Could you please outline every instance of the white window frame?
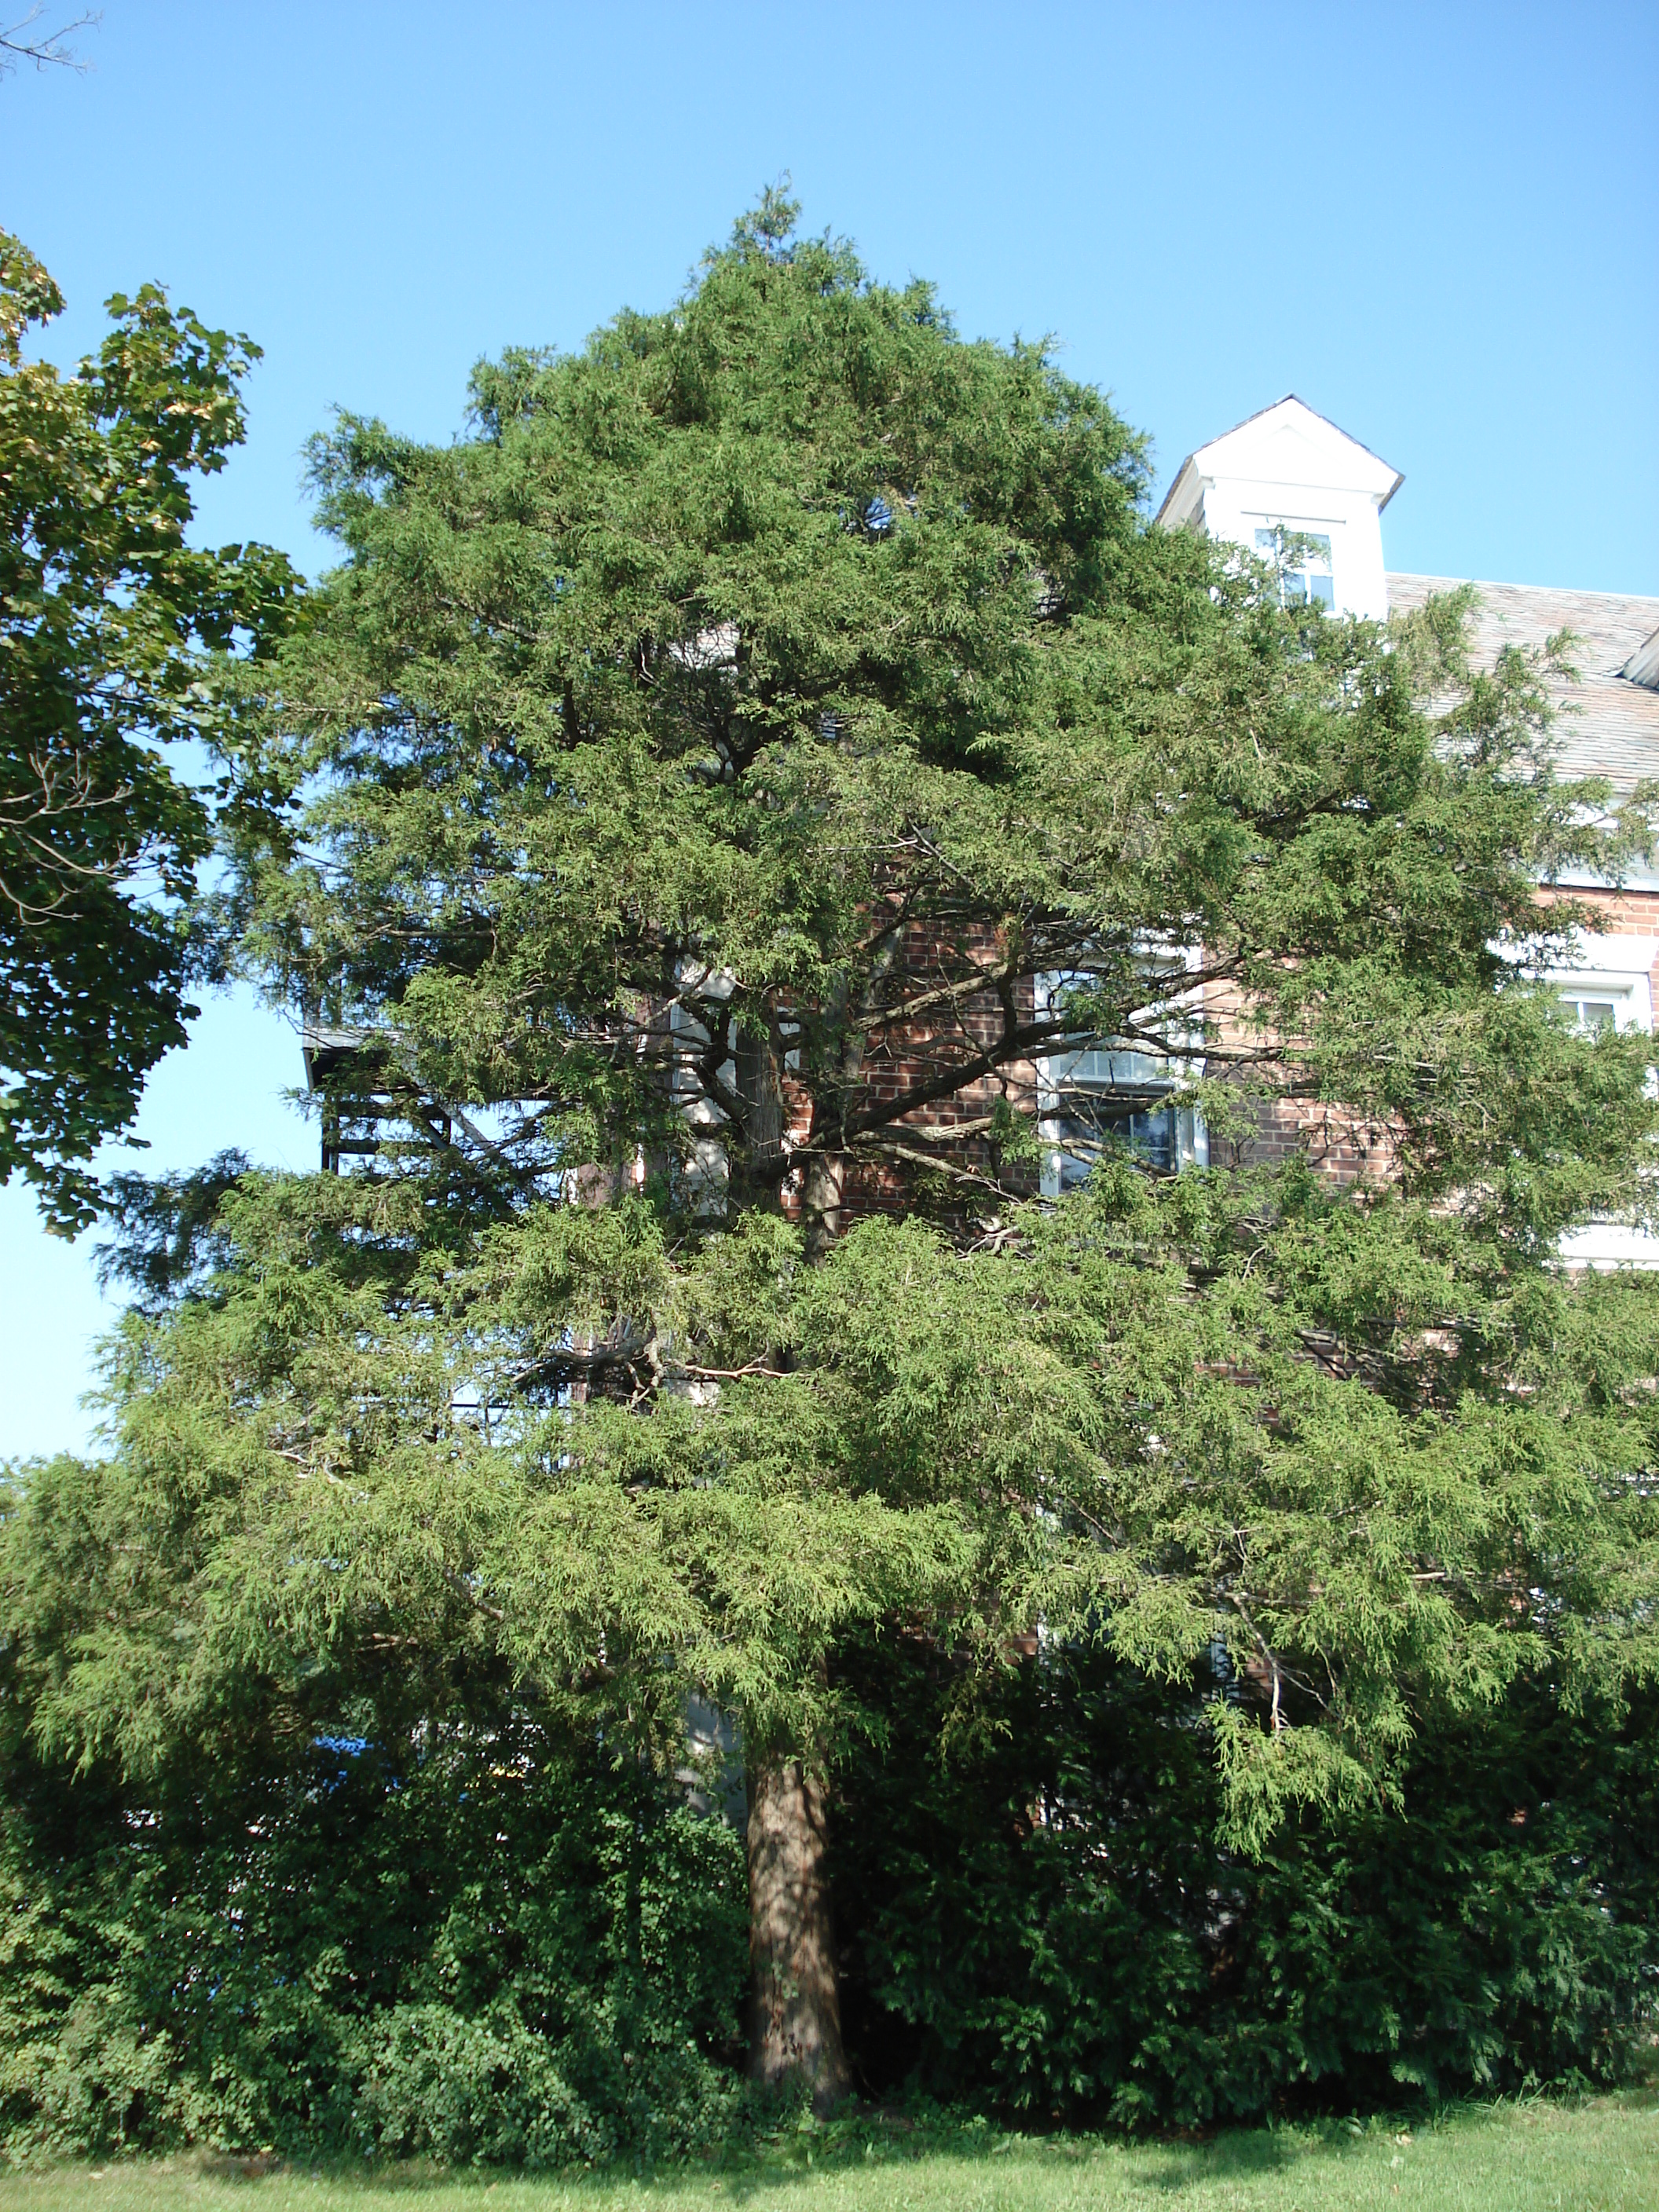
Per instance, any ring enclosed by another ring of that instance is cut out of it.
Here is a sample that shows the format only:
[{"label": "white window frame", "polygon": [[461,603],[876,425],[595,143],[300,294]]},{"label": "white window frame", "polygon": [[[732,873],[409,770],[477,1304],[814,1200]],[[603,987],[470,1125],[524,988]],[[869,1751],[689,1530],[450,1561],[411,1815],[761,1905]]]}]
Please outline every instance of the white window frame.
[{"label": "white window frame", "polygon": [[[1650,969],[1659,946],[1654,937],[1598,937],[1580,940],[1577,959],[1538,971],[1538,980],[1560,1000],[1609,1001],[1613,1007],[1615,1031],[1653,1034],[1653,1010]],[[1607,1271],[1620,1267],[1659,1269],[1659,1238],[1646,1231],[1613,1222],[1592,1221],[1566,1233],[1560,1241],[1559,1257],[1569,1267]]]},{"label": "white window frame", "polygon": [[[1141,1054],[1131,1044],[1040,1055],[1036,1063],[1038,1098],[1038,1135],[1043,1145],[1040,1188],[1042,1197],[1059,1197],[1064,1187],[1061,1102],[1062,1088],[1069,1083],[1103,1097],[1136,1087],[1132,1070],[1113,1081],[1112,1062],[1160,1060],[1164,1073],[1152,1079],[1173,1092],[1204,1073],[1201,1054],[1187,1059]],[[1208,1135],[1201,1114],[1194,1107],[1180,1107],[1175,1112],[1174,1152],[1176,1172],[1209,1165]],[[1172,949],[1167,945],[1147,946],[1143,956],[1149,981],[1169,980],[1197,971],[1202,959],[1199,947]],[[1038,977],[1036,994],[1038,1015],[1048,1013],[1072,978],[1058,974]],[[1185,1002],[1201,1011],[1197,994],[1155,994],[1147,1003],[1178,1008]],[[1073,1073],[1081,1060],[1103,1060],[1108,1063],[1104,1080],[1079,1079]]]},{"label": "white window frame", "polygon": [[1581,942],[1578,957],[1565,963],[1538,971],[1538,979],[1560,1000],[1612,1002],[1616,1031],[1635,1029],[1650,1034],[1653,1027],[1650,966],[1659,945],[1654,938],[1600,939]]}]

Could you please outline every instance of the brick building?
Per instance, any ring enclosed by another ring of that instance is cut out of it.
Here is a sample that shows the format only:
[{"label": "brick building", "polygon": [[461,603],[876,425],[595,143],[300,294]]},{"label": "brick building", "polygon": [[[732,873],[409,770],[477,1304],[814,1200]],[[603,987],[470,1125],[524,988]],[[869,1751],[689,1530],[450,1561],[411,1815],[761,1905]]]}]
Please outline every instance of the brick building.
[{"label": "brick building", "polygon": [[[1383,557],[1382,514],[1403,480],[1398,472],[1293,396],[1286,397],[1195,452],[1183,462],[1160,511],[1159,522],[1266,551],[1283,530],[1304,549],[1285,579],[1290,590],[1340,611],[1378,620],[1419,608],[1432,594],[1455,589],[1460,579],[1390,573]],[[1479,581],[1470,640],[1476,665],[1490,667],[1504,647],[1540,647],[1562,631],[1571,634],[1574,676],[1553,684],[1559,769],[1565,777],[1605,777],[1620,796],[1659,774],[1659,598]],[[1651,1031],[1659,981],[1659,870],[1635,869],[1617,892],[1589,878],[1569,878],[1569,889],[1607,915],[1606,932],[1583,938],[1577,960],[1546,977],[1584,1024]],[[1322,1148],[1338,1173],[1357,1172],[1365,1165],[1352,1130],[1324,1121],[1318,1109],[1285,1109],[1263,1131],[1260,1149]],[[1659,1243],[1638,1232],[1608,1225],[1583,1230],[1568,1241],[1566,1256],[1584,1265],[1659,1265]]]}]

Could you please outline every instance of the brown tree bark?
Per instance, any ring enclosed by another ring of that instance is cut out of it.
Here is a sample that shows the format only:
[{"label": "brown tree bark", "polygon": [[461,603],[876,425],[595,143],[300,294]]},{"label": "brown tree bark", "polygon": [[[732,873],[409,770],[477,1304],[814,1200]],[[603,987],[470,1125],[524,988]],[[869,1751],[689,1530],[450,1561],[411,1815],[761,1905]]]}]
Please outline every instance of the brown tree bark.
[{"label": "brown tree bark", "polygon": [[[751,1974],[750,2073],[752,2080],[769,2087],[799,2082],[809,2089],[815,2111],[828,2112],[850,2094],[852,2083],[843,2046],[826,1854],[827,1796],[821,1772],[800,1758],[777,1753],[752,1760],[747,1833]],[[807,1160],[801,1197],[807,1259],[816,1264],[827,1255],[842,1228],[847,1162],[844,1154],[824,1146],[815,1125],[816,1144]]]},{"label": "brown tree bark", "polygon": [[799,2081],[809,2087],[816,2111],[830,2111],[850,2093],[851,2081],[842,2044],[826,1853],[826,1800],[821,1779],[799,1759],[774,1758],[750,1768],[747,1842],[752,1987],[750,2046],[750,2076],[767,2087]]},{"label": "brown tree bark", "polygon": [[808,1260],[815,1263],[823,1258],[841,1233],[845,1191],[846,1160],[842,1154],[825,1151],[813,1153],[809,1159],[804,1182],[801,1212]]}]

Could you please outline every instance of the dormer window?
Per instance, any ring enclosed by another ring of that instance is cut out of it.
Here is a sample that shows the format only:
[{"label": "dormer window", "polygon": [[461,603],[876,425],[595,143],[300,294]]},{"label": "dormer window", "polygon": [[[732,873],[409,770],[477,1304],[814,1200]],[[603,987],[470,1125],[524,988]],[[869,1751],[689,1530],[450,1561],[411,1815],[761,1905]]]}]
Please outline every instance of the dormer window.
[{"label": "dormer window", "polygon": [[[1398,471],[1291,394],[1191,453],[1182,464],[1159,512],[1159,522],[1171,530],[1185,527],[1266,556],[1278,574],[1285,604],[1380,622],[1389,616],[1379,515],[1401,482]],[[1340,575],[1333,555],[1340,547]]]},{"label": "dormer window", "polygon": [[1288,606],[1315,605],[1329,611],[1335,604],[1329,534],[1304,531],[1291,524],[1255,528],[1255,539],[1258,552],[1278,564],[1281,603]]}]

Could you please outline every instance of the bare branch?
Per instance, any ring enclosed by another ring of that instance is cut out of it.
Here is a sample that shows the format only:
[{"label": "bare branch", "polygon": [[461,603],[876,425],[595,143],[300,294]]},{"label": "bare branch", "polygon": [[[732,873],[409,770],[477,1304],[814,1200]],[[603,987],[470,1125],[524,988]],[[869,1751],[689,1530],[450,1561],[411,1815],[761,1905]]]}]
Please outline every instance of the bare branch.
[{"label": "bare branch", "polygon": [[93,64],[75,52],[71,42],[79,31],[99,28],[102,21],[100,10],[87,10],[56,30],[35,29],[47,12],[39,0],[22,18],[0,31],[0,76],[15,70],[20,60],[31,61],[39,70],[55,64],[84,75]]}]

